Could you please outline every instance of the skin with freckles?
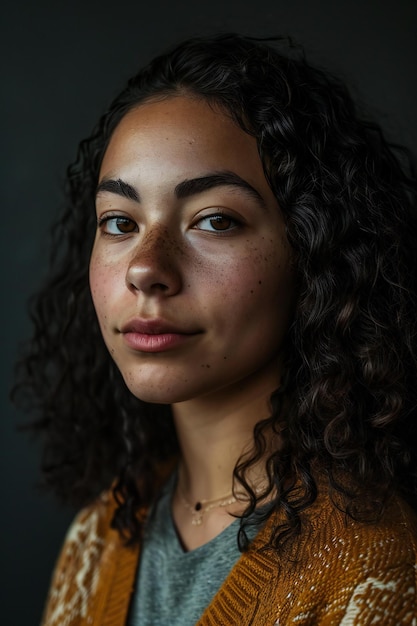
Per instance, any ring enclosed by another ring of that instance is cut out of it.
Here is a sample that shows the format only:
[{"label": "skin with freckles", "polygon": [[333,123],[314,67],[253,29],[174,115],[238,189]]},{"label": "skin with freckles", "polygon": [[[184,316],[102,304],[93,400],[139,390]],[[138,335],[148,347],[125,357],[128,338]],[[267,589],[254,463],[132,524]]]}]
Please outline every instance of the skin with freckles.
[{"label": "skin with freckles", "polygon": [[96,203],[98,227],[90,265],[90,282],[94,303],[105,342],[132,393],[146,402],[171,403],[184,456],[181,476],[186,493],[197,491],[201,499],[224,493],[225,475],[229,489],[234,463],[250,440],[254,424],[268,415],[268,400],[280,380],[280,349],[291,318],[294,286],[291,250],[287,241],[283,217],[264,174],[255,139],[240,129],[223,111],[210,107],[205,101],[180,96],[140,105],[123,118],[113,134],[102,163]]}]

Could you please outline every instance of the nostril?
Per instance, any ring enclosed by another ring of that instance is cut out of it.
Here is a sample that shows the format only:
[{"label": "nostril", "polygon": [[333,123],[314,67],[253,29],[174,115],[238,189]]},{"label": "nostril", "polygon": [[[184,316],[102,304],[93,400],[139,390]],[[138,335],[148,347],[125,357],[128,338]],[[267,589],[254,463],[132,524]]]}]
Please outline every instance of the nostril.
[{"label": "nostril", "polygon": [[156,283],[150,287],[155,290],[166,291],[169,289],[168,285],[166,285],[162,283]]}]

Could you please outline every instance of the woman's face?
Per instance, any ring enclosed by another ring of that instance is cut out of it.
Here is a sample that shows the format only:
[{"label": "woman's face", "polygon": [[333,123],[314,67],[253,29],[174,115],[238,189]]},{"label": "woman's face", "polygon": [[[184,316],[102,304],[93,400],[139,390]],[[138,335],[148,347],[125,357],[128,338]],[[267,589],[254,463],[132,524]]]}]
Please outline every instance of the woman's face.
[{"label": "woman's face", "polygon": [[294,286],[290,249],[281,212],[265,178],[255,139],[244,132],[226,115],[201,100],[180,96],[138,106],[123,118],[113,134],[102,163],[97,195],[98,227],[90,264],[90,281],[93,299],[104,339],[129,388],[135,396],[149,402],[172,403],[229,395],[252,386],[255,393],[266,387],[270,393],[279,383],[279,353],[291,316]]}]

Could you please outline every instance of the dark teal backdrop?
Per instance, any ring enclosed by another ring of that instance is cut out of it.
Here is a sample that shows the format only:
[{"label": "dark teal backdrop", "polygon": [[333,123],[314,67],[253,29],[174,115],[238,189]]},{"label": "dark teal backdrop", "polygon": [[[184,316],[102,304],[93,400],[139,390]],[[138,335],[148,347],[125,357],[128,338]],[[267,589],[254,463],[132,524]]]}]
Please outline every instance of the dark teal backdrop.
[{"label": "dark teal backdrop", "polygon": [[360,101],[368,103],[370,112],[386,129],[389,135],[415,150],[417,142],[417,35],[417,0],[215,0],[203,3],[192,0],[136,2],[73,0],[69,2],[50,0],[11,0],[2,3],[1,16],[2,159],[1,170],[1,321],[2,353],[1,472],[1,623],[9,626],[30,626],[38,623],[55,557],[73,512],[59,508],[50,497],[37,491],[39,450],[28,436],[16,433],[17,424],[25,419],[8,404],[7,395],[11,380],[11,369],[21,341],[30,332],[25,303],[32,289],[40,282],[46,268],[49,225],[60,204],[60,190],[66,165],[74,157],[78,141],[89,132],[101,111],[122,86],[129,75],[163,48],[185,37],[222,31],[236,31],[253,35],[290,34],[305,45],[311,59],[345,76]]}]

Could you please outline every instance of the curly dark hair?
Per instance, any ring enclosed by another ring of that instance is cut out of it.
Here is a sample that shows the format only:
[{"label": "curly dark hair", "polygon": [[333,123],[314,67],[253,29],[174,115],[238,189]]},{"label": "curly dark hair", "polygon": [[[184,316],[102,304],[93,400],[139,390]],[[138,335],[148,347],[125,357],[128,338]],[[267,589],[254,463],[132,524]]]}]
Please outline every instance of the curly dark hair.
[{"label": "curly dark hair", "polygon": [[[143,403],[128,391],[102,340],[89,291],[88,263],[96,227],[94,201],[100,165],[113,130],[128,111],[142,102],[182,94],[205,99],[226,111],[241,128],[255,137],[267,179],[285,216],[288,237],[296,259],[297,300],[294,317],[286,339],[285,380],[271,398],[271,417],[256,424],[252,454],[240,460],[233,473],[251,497],[242,521],[239,539],[242,548],[247,545],[245,529],[248,517],[266,494],[275,494],[267,506],[261,508],[263,519],[280,506],[286,514],[286,523],[273,531],[270,545],[278,547],[286,537],[300,531],[303,513],[317,497],[318,474],[324,477],[336,505],[352,517],[368,522],[379,517],[390,494],[395,490],[416,507],[417,483],[416,238],[417,181],[408,151],[388,143],[377,125],[361,119],[345,86],[333,76],[308,64],[301,49],[285,39],[260,40],[234,35],[189,40],[154,60],[133,78],[102,117],[90,138],[81,142],[76,162],[68,168],[66,210],[54,229],[51,277],[30,305],[36,331],[18,370],[17,394],[38,412],[34,427],[45,435],[44,472],[47,484],[60,496],[83,504],[112,483],[118,506],[112,523],[133,542],[142,530],[137,510],[152,501],[158,465],[179,453],[170,407]],[[265,455],[270,429],[281,434],[283,448],[268,455],[266,470],[269,481],[264,493],[254,493],[246,480],[247,469]]]}]

